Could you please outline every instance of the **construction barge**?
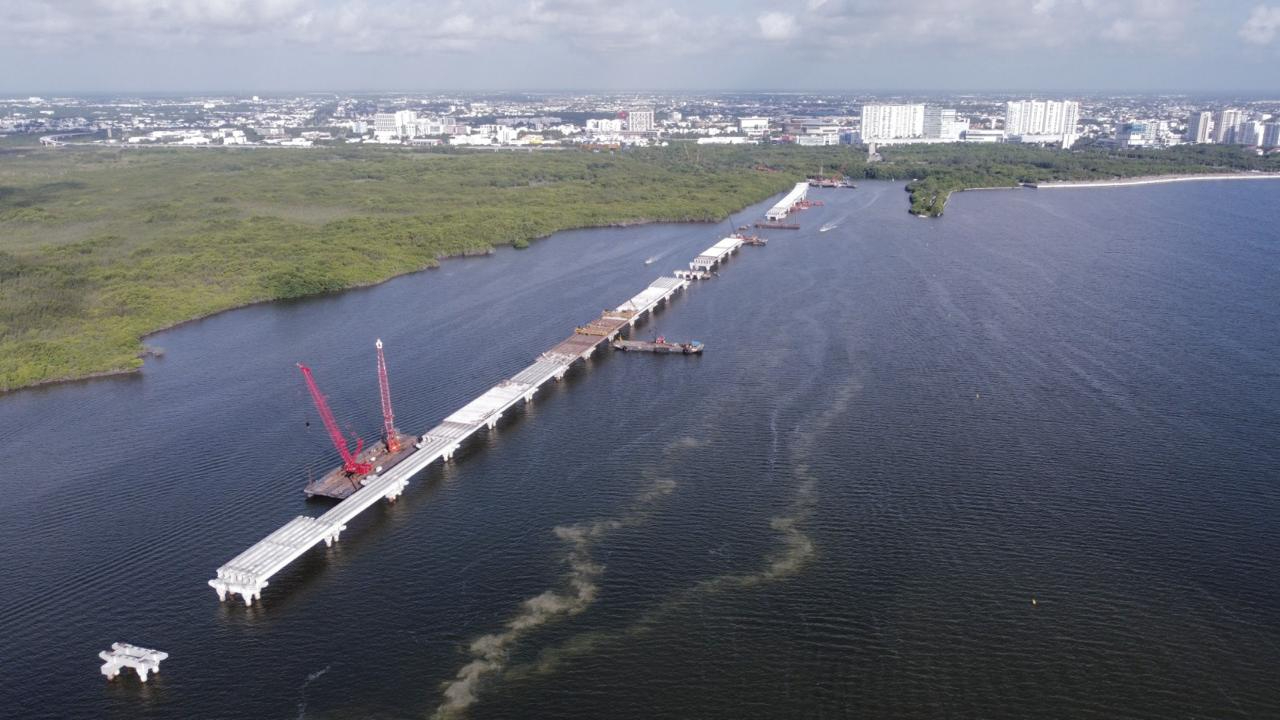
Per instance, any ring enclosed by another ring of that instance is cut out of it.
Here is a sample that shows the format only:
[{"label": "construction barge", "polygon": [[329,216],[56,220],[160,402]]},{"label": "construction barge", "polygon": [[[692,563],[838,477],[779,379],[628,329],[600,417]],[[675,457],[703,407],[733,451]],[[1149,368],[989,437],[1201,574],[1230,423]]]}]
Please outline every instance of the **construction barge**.
[{"label": "construction barge", "polygon": [[793,223],[789,223],[769,221],[757,222],[753,225],[757,228],[768,229],[777,229],[800,230],[800,225]]},{"label": "construction barge", "polygon": [[652,341],[614,340],[611,346],[616,350],[627,352],[647,352],[659,354],[680,354],[689,355],[702,353],[704,346],[702,342],[696,340],[684,343],[667,342],[662,336]]},{"label": "construction barge", "polygon": [[307,498],[322,497],[343,500],[361,488],[369,473],[377,474],[390,470],[414,452],[417,438],[398,433],[391,447],[384,441],[358,451],[354,456],[357,465],[369,466],[369,470],[363,473],[358,472],[347,472],[345,466],[336,467],[322,477],[308,482],[304,489]]}]

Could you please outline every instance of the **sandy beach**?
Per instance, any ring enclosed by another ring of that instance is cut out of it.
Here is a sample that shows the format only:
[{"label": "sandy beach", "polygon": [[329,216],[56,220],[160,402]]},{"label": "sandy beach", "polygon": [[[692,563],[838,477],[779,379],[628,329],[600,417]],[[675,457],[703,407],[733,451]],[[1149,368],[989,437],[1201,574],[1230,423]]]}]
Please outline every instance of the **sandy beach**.
[{"label": "sandy beach", "polygon": [[1220,173],[1218,174],[1199,174],[1139,177],[1113,180],[1083,181],[1070,181],[1046,183],[1029,183],[1025,186],[1039,189],[1108,187],[1155,184],[1194,181],[1227,180],[1251,180],[1280,179],[1280,173]]}]

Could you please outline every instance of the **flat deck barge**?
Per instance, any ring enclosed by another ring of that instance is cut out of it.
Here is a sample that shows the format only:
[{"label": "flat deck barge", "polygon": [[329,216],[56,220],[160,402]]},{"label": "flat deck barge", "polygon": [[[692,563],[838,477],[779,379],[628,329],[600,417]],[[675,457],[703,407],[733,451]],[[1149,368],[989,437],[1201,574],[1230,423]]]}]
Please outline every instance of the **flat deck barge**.
[{"label": "flat deck barge", "polygon": [[704,347],[703,343],[696,341],[684,343],[677,343],[667,342],[660,338],[656,341],[613,340],[612,347],[616,350],[631,352],[647,352],[659,354],[701,354]]},{"label": "flat deck barge", "polygon": [[373,471],[367,475],[348,474],[341,466],[335,468],[321,478],[310,481],[303,489],[307,497],[324,497],[342,500],[359,490],[371,475],[375,475],[389,470],[413,453],[416,438],[402,434],[398,437],[401,450],[395,453],[388,453],[385,443],[379,442],[363,450],[357,457],[357,461],[373,466]]}]

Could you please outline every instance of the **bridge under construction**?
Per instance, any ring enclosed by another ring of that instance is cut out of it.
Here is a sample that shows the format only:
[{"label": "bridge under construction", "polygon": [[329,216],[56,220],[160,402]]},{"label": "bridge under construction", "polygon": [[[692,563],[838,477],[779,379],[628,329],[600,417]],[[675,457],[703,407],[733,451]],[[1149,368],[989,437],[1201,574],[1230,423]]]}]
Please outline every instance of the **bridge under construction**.
[{"label": "bridge under construction", "polygon": [[[413,451],[385,470],[362,462],[359,446],[353,456],[336,427],[330,429],[349,475],[358,470],[358,487],[320,517],[297,516],[216,570],[216,576],[208,582],[222,601],[238,593],[247,607],[261,597],[271,578],[317,544],[333,545],[354,518],[383,499],[393,501],[404,491],[411,478],[436,461],[449,461],[464,442],[484,429],[492,429],[511,408],[531,401],[539,389],[549,381],[563,379],[572,365],[584,360],[661,307],[690,283],[680,277],[660,277],[632,298],[576,329],[573,334],[538,357],[531,365],[494,386],[426,431],[411,447]],[[724,262],[744,244],[737,238],[726,238],[699,255],[690,265],[691,269],[709,272]],[[382,347],[378,341],[379,376],[388,441],[401,437],[393,427]],[[327,426],[331,414],[308,369],[300,366]]]}]

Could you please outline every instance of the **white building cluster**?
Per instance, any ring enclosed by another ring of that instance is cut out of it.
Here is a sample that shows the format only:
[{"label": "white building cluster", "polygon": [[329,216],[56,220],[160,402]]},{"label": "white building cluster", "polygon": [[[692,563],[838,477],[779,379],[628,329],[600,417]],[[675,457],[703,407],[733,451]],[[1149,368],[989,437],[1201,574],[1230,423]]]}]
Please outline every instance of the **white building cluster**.
[{"label": "white building cluster", "polygon": [[1177,143],[1177,138],[1171,129],[1168,121],[1151,119],[1130,121],[1119,126],[1115,136],[1115,144],[1120,147],[1166,147]]},{"label": "white building cluster", "polygon": [[862,106],[861,142],[887,144],[910,142],[957,142],[965,140],[969,125],[968,119],[958,117],[955,109],[923,104],[867,104]]},{"label": "white building cluster", "polygon": [[1009,141],[1058,144],[1062,147],[1070,147],[1078,137],[1079,115],[1079,103],[1075,101],[1058,101],[1025,100],[1006,102],[1005,139]]},{"label": "white building cluster", "polygon": [[[586,143],[603,145],[648,144],[658,137],[658,128],[653,107],[641,107],[619,112],[615,118],[588,118],[582,126],[561,122],[559,117],[499,117],[489,123],[470,125],[451,115],[429,115],[410,110],[383,112],[350,120],[346,125],[353,136],[346,142],[423,145],[444,144],[459,146],[512,146],[553,145],[565,143]],[[489,110],[477,102],[471,106],[470,116],[484,116]]]},{"label": "white building cluster", "polygon": [[970,120],[958,115],[956,109],[926,104],[867,104],[862,106],[860,138],[862,142],[871,144],[977,142],[1019,142],[1051,144],[1069,148],[1079,137],[1078,129],[1080,116],[1079,103],[1075,101],[1024,100],[1006,102],[1003,130],[971,128]]},{"label": "white building cluster", "polygon": [[1208,111],[1192,112],[1188,119],[1185,137],[1187,142],[1204,144],[1209,143],[1238,145],[1271,149],[1280,147],[1280,121],[1271,116],[1249,117],[1241,110],[1233,108],[1224,108],[1215,113]]}]

